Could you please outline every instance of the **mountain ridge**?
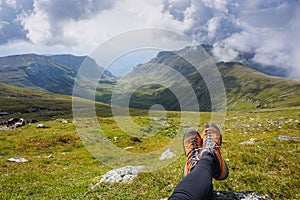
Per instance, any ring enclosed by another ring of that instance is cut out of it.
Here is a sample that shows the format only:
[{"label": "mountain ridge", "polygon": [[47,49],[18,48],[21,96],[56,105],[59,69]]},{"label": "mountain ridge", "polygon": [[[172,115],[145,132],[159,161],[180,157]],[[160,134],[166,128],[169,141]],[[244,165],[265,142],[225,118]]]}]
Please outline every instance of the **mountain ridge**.
[{"label": "mountain ridge", "polygon": [[[162,66],[168,66],[186,78],[197,95],[197,100],[200,102],[199,107],[200,111],[211,111],[211,106],[209,92],[205,82],[193,66],[178,56],[177,53],[187,53],[192,47],[187,47],[177,51],[164,51],[160,52],[148,62],[134,67],[132,71],[123,77],[129,78],[131,84],[143,84],[142,74],[146,75],[147,79],[157,80],[157,77],[162,77],[165,82],[150,83],[137,88],[132,94],[130,99],[129,106],[135,108],[149,109],[153,104],[162,104],[168,110],[180,110],[180,105],[172,89],[178,86],[178,80],[167,70]],[[220,62],[216,64],[218,70],[222,77],[226,91],[228,109],[237,110],[242,109],[271,108],[277,106],[298,106],[300,102],[296,100],[300,95],[299,89],[300,83],[299,79],[286,78],[268,75],[250,67],[238,62]],[[93,59],[86,56],[75,56],[70,54],[52,55],[47,56],[34,54],[26,54],[22,55],[14,55],[0,58],[0,82],[4,83],[48,92],[71,95],[77,72],[83,60],[89,64],[99,67]],[[104,71],[104,77],[100,80],[99,85],[96,91],[96,101],[110,104],[114,87],[118,80],[108,71]],[[201,45],[208,53],[200,52],[202,54],[209,54],[212,47],[208,45]],[[125,84],[120,93],[126,93],[126,88],[129,86]]]},{"label": "mountain ridge", "polygon": [[[237,110],[244,109],[269,108],[285,106],[299,106],[300,102],[296,99],[300,97],[300,80],[293,78],[286,78],[268,75],[250,67],[237,62],[220,62],[215,64],[223,80],[226,92],[228,110],[229,109]],[[163,86],[169,80],[170,85],[177,85],[176,81],[169,79],[171,70],[176,70],[190,83],[192,88],[196,93],[201,111],[211,111],[210,93],[203,78],[191,64],[183,59],[177,54],[183,54],[188,52],[192,47],[185,47],[187,48],[174,52],[168,51],[158,53],[156,57],[151,60],[147,63],[135,67],[128,75],[129,82],[141,79],[140,85],[144,83],[145,79],[150,80],[148,85],[142,86],[135,91],[132,96],[130,105],[133,107],[141,107],[148,110],[154,104],[158,102],[165,106],[166,110],[176,110],[180,109],[180,104],[176,99],[169,89]],[[157,80],[156,84],[151,84],[151,80]],[[167,66],[172,69],[163,68],[163,66]],[[143,74],[148,74],[143,79]],[[156,79],[161,75],[162,79]],[[151,88],[156,88],[154,89],[151,94]],[[154,69],[151,72],[150,68]]]},{"label": "mountain ridge", "polygon": [[71,95],[75,79],[80,66],[83,61],[95,67],[99,67],[104,73],[103,77],[113,77],[113,75],[102,67],[98,66],[96,62],[91,58],[87,56],[75,56],[70,54],[58,55],[52,55],[48,56],[35,54],[24,54],[22,55],[13,55],[5,57],[0,57],[0,79],[2,83],[4,83],[21,87],[26,87],[39,90],[62,94],[66,94]]}]

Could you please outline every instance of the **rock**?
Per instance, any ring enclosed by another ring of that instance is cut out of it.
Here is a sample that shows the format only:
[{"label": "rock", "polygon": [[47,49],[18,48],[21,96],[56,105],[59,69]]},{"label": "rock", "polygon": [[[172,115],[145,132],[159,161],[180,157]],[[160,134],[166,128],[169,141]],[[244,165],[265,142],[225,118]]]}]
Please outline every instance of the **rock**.
[{"label": "rock", "polygon": [[127,166],[113,170],[110,171],[103,175],[100,181],[101,182],[125,182],[132,181],[137,175],[140,172],[146,167],[144,166]]},{"label": "rock", "polygon": [[292,136],[278,136],[277,139],[282,141],[287,140],[289,140],[300,141],[300,137]]},{"label": "rock", "polygon": [[268,198],[255,192],[251,191],[245,191],[235,192],[229,191],[223,192],[223,191],[221,192],[214,192],[217,200],[269,200]]},{"label": "rock", "polygon": [[45,157],[47,158],[53,158],[55,157],[51,154],[47,156]]},{"label": "rock", "polygon": [[36,128],[50,128],[44,124],[37,124]]},{"label": "rock", "polygon": [[120,168],[109,171],[105,174],[102,177],[99,182],[94,185],[91,186],[92,190],[93,189],[101,183],[104,182],[128,182],[133,180],[137,175],[139,173],[145,169],[145,166],[127,166]]},{"label": "rock", "polygon": [[0,130],[10,130],[10,128],[6,126],[2,126],[1,125]]},{"label": "rock", "polygon": [[15,157],[17,158],[10,158],[6,161],[13,162],[21,163],[27,162],[29,161],[24,158],[20,157]]},{"label": "rock", "polygon": [[6,121],[1,122],[1,130],[6,130],[15,128],[23,126],[29,123],[28,122],[28,121],[22,118],[12,118]]},{"label": "rock", "polygon": [[[217,200],[270,200],[265,196],[264,196],[252,191],[242,191],[238,192],[226,191],[221,191],[219,192],[214,192],[215,198]],[[159,200],[166,200],[169,198],[163,198]]]},{"label": "rock", "polygon": [[273,125],[277,125],[281,123],[278,121],[269,121],[271,120],[267,121],[267,123]]},{"label": "rock", "polygon": [[171,159],[176,156],[173,150],[169,148],[170,149],[168,149],[163,153],[162,154],[159,158],[161,160]]},{"label": "rock", "polygon": [[125,147],[124,150],[133,149],[135,147],[131,146],[127,146],[129,147]]},{"label": "rock", "polygon": [[61,122],[65,124],[69,123],[68,122],[66,119],[62,119],[62,121]]},{"label": "rock", "polygon": [[262,127],[262,124],[258,123],[260,124],[257,124],[258,127]]},{"label": "rock", "polygon": [[241,145],[250,145],[254,144],[257,139],[255,138],[251,138],[250,140],[239,143]]}]

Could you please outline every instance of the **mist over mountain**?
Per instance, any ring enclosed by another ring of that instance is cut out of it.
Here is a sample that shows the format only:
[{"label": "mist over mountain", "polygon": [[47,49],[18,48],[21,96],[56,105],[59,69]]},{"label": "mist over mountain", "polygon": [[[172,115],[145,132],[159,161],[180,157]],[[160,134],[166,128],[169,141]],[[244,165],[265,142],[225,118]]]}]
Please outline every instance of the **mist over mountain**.
[{"label": "mist over mountain", "polygon": [[[288,68],[279,67],[275,65],[265,65],[254,61],[255,53],[253,52],[240,51],[236,50],[236,52],[237,54],[235,59],[231,61],[242,63],[240,64],[243,64],[249,66],[252,68],[257,70],[268,75],[274,76],[285,77],[291,77],[292,75]],[[216,57],[216,56],[213,51],[213,46],[208,44],[204,44],[200,46],[205,49],[209,54],[209,55],[213,57],[216,62],[223,62],[223,60]]]}]

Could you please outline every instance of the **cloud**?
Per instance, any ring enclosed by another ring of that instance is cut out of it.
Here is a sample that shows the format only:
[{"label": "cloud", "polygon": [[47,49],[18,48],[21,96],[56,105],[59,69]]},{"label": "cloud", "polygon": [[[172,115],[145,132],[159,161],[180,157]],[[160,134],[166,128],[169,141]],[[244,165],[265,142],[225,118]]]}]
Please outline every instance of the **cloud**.
[{"label": "cloud", "polygon": [[31,11],[32,7],[32,1],[30,0],[19,1],[3,0],[4,1],[0,1],[0,45],[8,43],[16,39],[19,39],[26,40],[26,32],[21,25],[18,20],[18,16],[23,13],[27,13]]},{"label": "cloud", "polygon": [[173,30],[184,33],[201,43],[213,44],[215,55],[225,61],[239,61],[238,52],[248,52],[253,53],[252,61],[257,63],[290,69],[291,73],[300,77],[299,68],[299,39],[300,31],[299,24],[300,18],[299,14],[300,0],[253,0],[249,1],[239,0],[157,0],[150,1],[142,0],[23,0],[1,0],[0,5],[0,42],[1,54],[10,50],[12,55],[14,49],[19,49],[18,45],[31,47],[26,50],[46,52],[61,53],[87,54],[101,43],[110,38],[121,33],[134,29],[146,27],[159,27]]},{"label": "cloud", "polygon": [[[254,54],[252,61],[261,64],[268,66],[273,66],[279,68],[283,68],[290,72],[290,76],[296,77],[300,77],[298,61],[299,61],[299,49],[297,44],[299,44],[299,38],[300,30],[299,25],[300,15],[298,14],[300,10],[299,2],[294,2],[290,3],[282,2],[284,3],[274,4],[274,7],[264,8],[260,9],[261,5],[258,5],[259,8],[246,13],[247,17],[244,17],[244,11],[241,10],[237,19],[236,23],[242,31],[236,32],[225,38],[214,43],[214,48],[213,52],[221,59],[225,61],[240,61],[239,59],[238,52],[249,52]],[[263,20],[258,25],[255,17],[251,18],[250,15],[256,15],[259,12]],[[281,17],[281,21],[277,19]]]},{"label": "cloud", "polygon": [[[169,28],[181,32],[189,26],[189,22],[176,20],[168,13],[163,13],[163,3],[159,0],[149,2],[137,0],[109,1],[81,1],[72,4],[68,1],[61,3],[63,1],[35,1],[32,13],[24,15],[21,17],[21,23],[27,33],[26,36],[30,41],[37,45],[48,45],[52,47],[59,44],[64,45],[68,50],[76,49],[79,53],[85,50],[86,54],[101,43],[115,35],[134,29],[146,27],[158,27]],[[65,13],[53,8],[65,7],[72,7],[69,12]],[[83,2],[89,2],[86,4]]]}]

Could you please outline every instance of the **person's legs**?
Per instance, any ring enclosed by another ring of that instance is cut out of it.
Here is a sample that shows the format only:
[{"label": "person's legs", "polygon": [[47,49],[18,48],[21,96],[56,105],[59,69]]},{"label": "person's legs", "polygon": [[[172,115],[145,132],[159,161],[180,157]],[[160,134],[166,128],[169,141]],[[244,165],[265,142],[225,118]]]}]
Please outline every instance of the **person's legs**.
[{"label": "person's legs", "polygon": [[212,177],[213,177],[215,171],[216,165],[213,157],[209,155],[207,155],[202,157],[193,170],[185,177],[182,180],[176,187],[172,195],[169,199],[170,200],[181,200],[212,199],[213,197]]},{"label": "person's legs", "polygon": [[201,138],[198,132],[194,129],[189,129],[185,134],[183,138],[183,144],[184,150],[186,157],[186,163],[184,169],[183,175],[184,177],[180,183],[176,187],[172,195],[169,199],[172,200],[181,200],[188,199],[192,200],[197,199],[213,199],[213,193],[212,178],[215,178],[217,180],[222,180],[226,179],[228,175],[228,171],[227,166],[223,158],[222,158],[220,150],[222,141],[222,136],[220,130],[216,124],[212,123],[209,123],[204,126]]}]

